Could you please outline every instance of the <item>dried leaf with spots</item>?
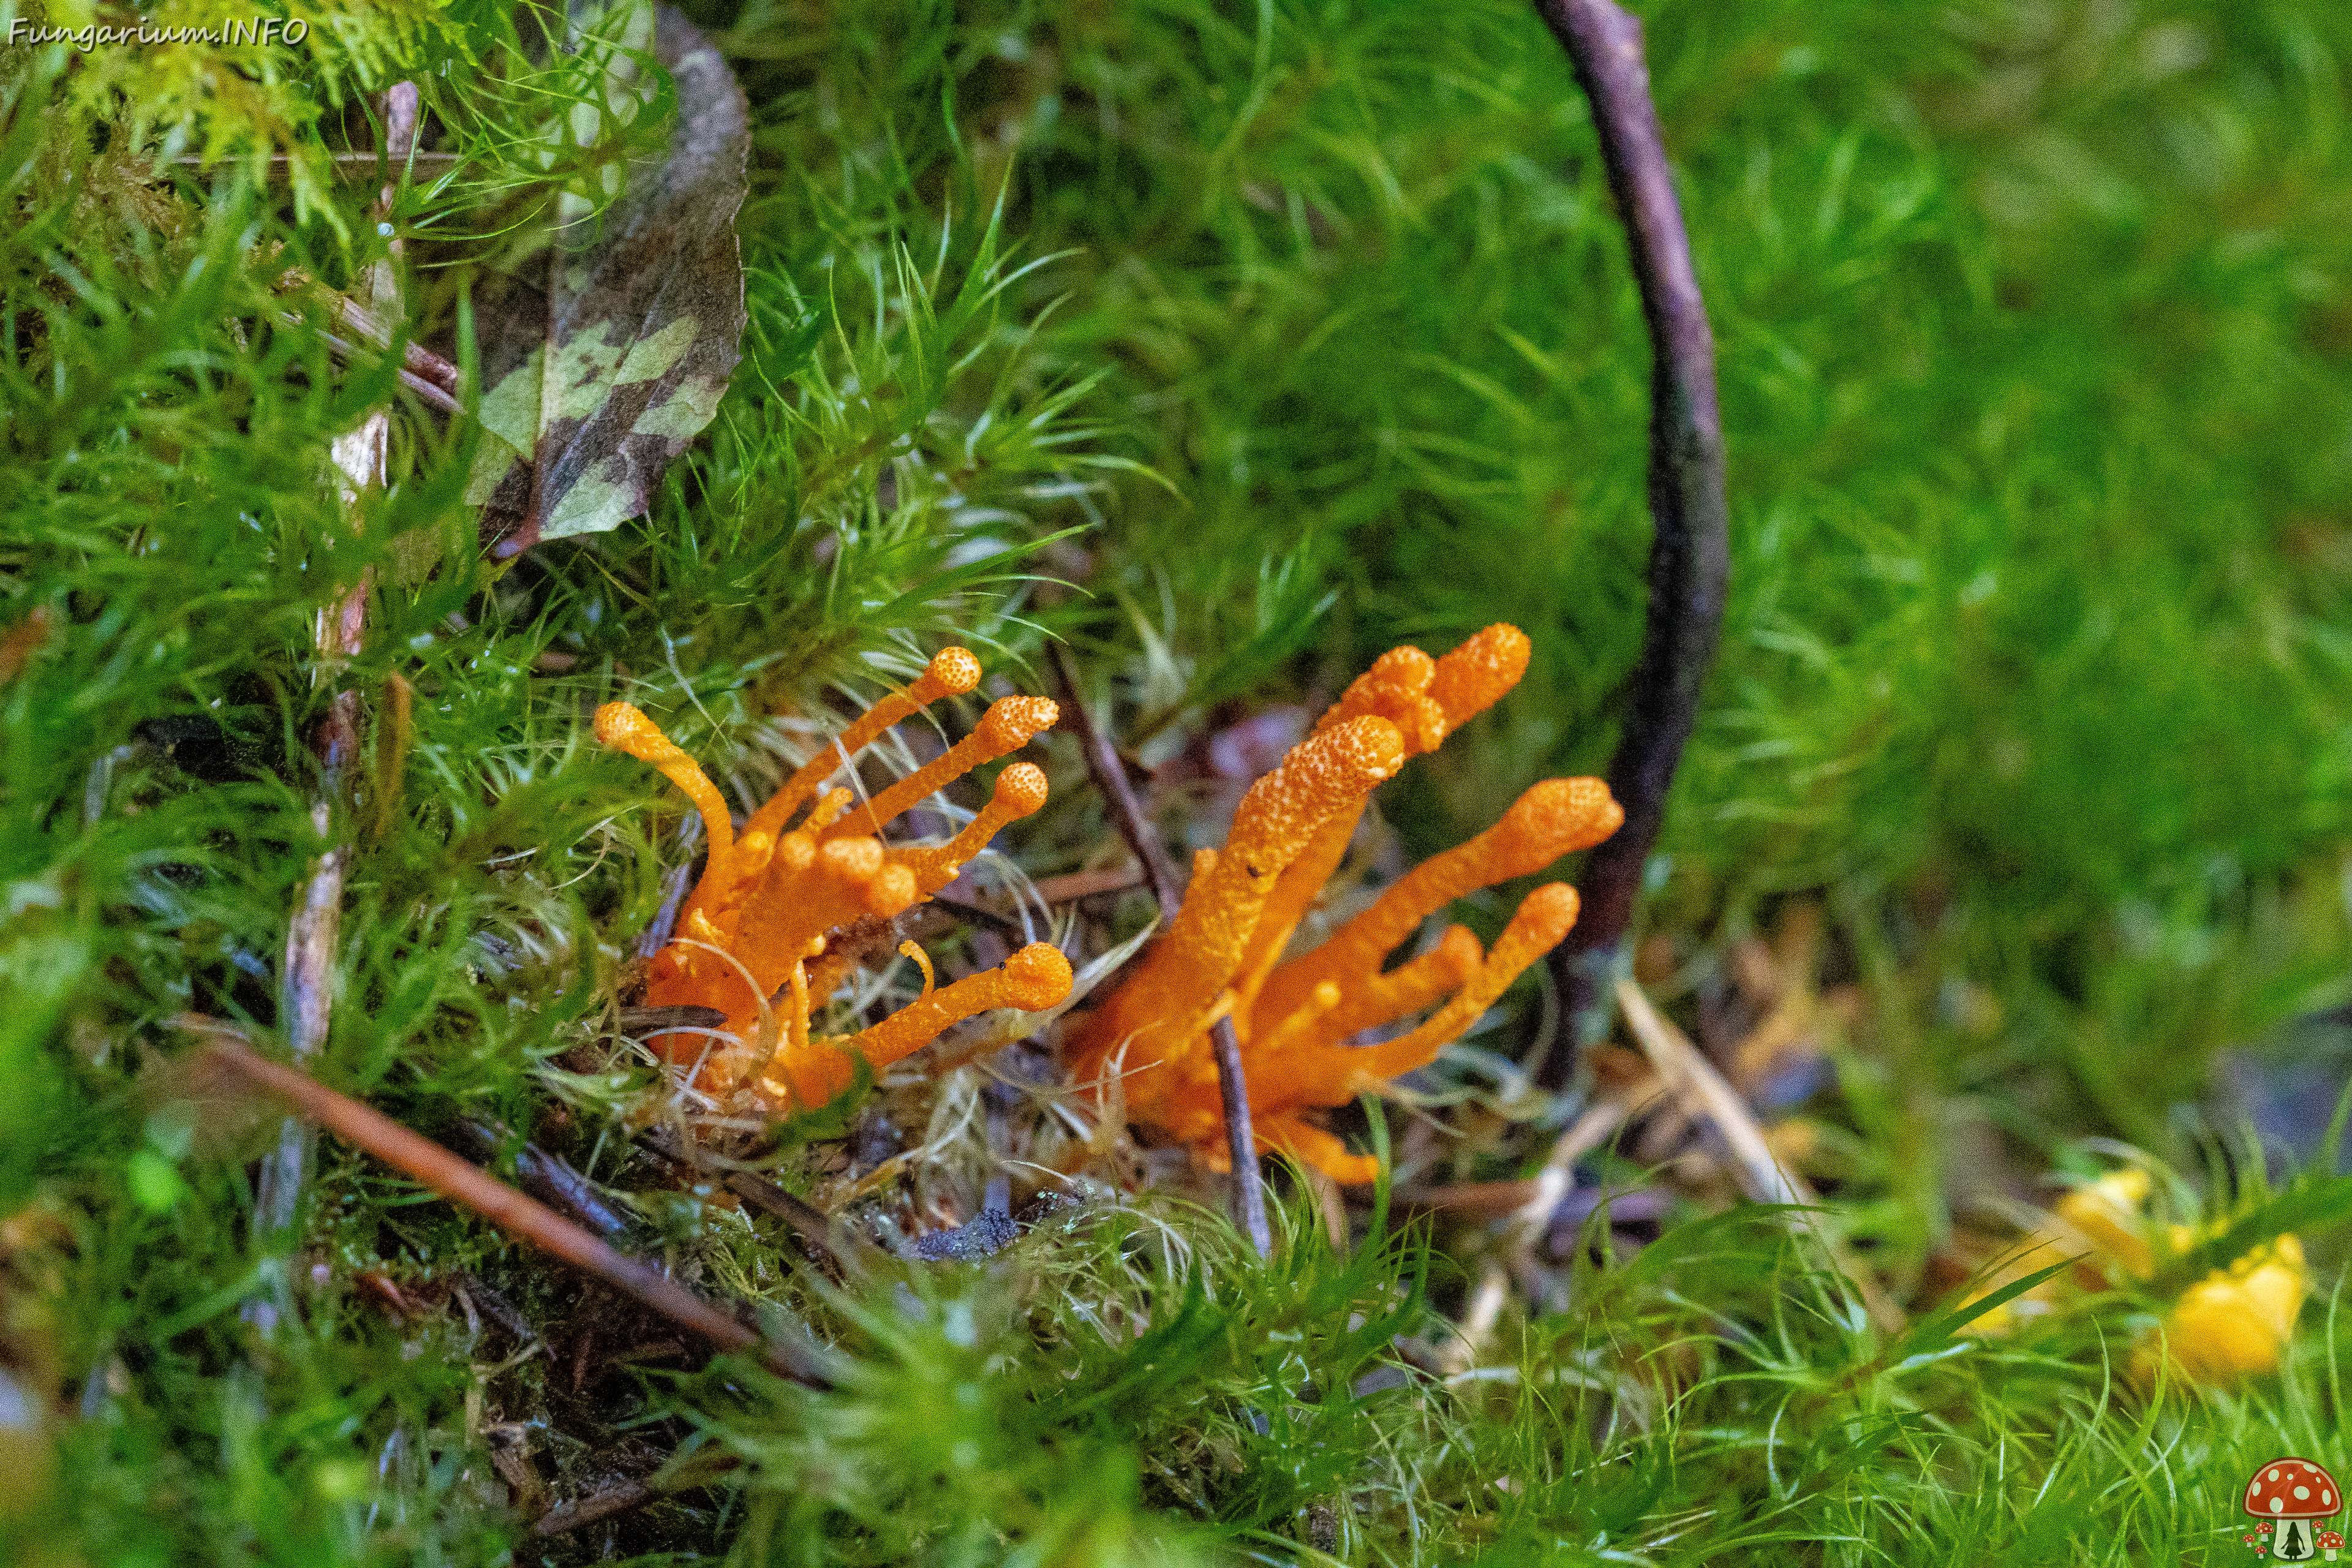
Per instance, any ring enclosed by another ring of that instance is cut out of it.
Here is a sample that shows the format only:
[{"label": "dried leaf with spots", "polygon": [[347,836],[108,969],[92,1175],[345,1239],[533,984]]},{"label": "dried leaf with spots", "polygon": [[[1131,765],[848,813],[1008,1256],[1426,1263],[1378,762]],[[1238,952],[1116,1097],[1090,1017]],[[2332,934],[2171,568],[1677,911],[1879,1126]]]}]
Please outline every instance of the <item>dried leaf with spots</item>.
[{"label": "dried leaf with spots", "polygon": [[606,531],[646,510],[662,471],[710,420],[737,363],[746,320],[743,269],[734,220],[745,196],[750,133],[747,101],[730,69],[707,37],[667,5],[654,9],[650,53],[674,78],[677,112],[665,152],[632,160],[622,193],[599,216],[560,228],[521,275],[499,279],[477,298],[482,360],[481,437],[466,498],[481,508],[480,532],[502,558],[545,539]]}]

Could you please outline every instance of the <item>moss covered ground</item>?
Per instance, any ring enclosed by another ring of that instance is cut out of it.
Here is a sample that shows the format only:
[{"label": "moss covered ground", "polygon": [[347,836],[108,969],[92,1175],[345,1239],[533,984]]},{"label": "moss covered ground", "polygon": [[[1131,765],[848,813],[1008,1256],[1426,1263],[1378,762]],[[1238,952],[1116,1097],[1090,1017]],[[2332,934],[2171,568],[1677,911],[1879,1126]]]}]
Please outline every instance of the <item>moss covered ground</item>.
[{"label": "moss covered ground", "polygon": [[[1398,641],[1439,650],[1499,618],[1531,634],[1535,664],[1512,698],[1383,792],[1362,879],[1467,837],[1538,777],[1601,771],[1642,631],[1648,343],[1583,100],[1531,9],[1348,0],[762,0],[691,6],[742,82],[751,123],[742,364],[641,519],[499,560],[478,548],[467,430],[299,312],[386,255],[373,211],[378,91],[418,79],[435,150],[394,215],[414,332],[466,368],[478,362],[469,286],[559,194],[601,200],[614,153],[570,136],[604,82],[524,48],[499,6],[312,5],[310,40],[226,70],[204,48],[0,51],[0,1554],[19,1563],[2219,1563],[2240,1555],[2244,1478],[2281,1451],[2343,1467],[2337,1300],[2351,1203],[2319,1144],[2352,1056],[2336,1008],[2352,1000],[2352,12],[2333,5],[2047,0],[1644,5],[1655,88],[1719,344],[1734,555],[1724,643],[1653,868],[1637,977],[1741,1089],[1821,1215],[1741,1204],[1720,1142],[1654,1112],[1576,1165],[1583,1204],[1530,1240],[1501,1221],[1565,1128],[1639,1066],[1627,1035],[1559,1099],[1526,1081],[1559,1010],[1535,974],[1406,1097],[1340,1120],[1394,1174],[1333,1207],[1278,1173],[1276,1258],[1260,1264],[1223,1217],[1216,1182],[1126,1142],[1066,1187],[1004,1156],[1059,1113],[1050,1050],[943,1051],[747,1151],[775,1181],[865,1228],[877,1256],[844,1270],[636,1139],[660,1082],[629,1038],[635,948],[694,848],[673,793],[589,735],[592,708],[624,696],[656,716],[740,804],[942,645],[971,646],[1007,690],[1053,691],[1052,640],[1140,763],[1171,847],[1217,844],[1247,755]],[[629,1248],[838,1350],[828,1392],[719,1357],[339,1142],[320,1142],[289,1224],[263,1190],[277,1112],[195,1072],[185,1014],[289,1047],[289,923],[326,854],[347,857],[319,1079],[448,1142],[477,1128],[495,1172],[547,1153],[586,1174]],[[2300,1233],[2312,1287],[2277,1373],[2201,1389],[2134,1368],[2188,1266],[1978,1338],[1945,1311],[2055,1189],[2126,1159],[2152,1162],[2168,1213],[2234,1219],[2228,1249]],[[1038,748],[1054,799],[999,838],[982,893],[1127,864],[1066,725]],[[986,1259],[927,1261],[891,1249],[981,1213],[992,1174],[1008,1183],[1021,1236]],[[1049,932],[1095,958],[1143,928],[1150,900],[1117,890],[1059,907]],[[331,443],[391,405],[389,486],[344,500]],[[330,790],[311,744],[339,692],[357,693],[357,748]],[[358,651],[321,654],[319,620],[367,582]],[[946,962],[987,961],[980,926],[927,937]],[[1491,936],[1509,900],[1457,911]],[[904,965],[856,1000],[911,994]]]}]

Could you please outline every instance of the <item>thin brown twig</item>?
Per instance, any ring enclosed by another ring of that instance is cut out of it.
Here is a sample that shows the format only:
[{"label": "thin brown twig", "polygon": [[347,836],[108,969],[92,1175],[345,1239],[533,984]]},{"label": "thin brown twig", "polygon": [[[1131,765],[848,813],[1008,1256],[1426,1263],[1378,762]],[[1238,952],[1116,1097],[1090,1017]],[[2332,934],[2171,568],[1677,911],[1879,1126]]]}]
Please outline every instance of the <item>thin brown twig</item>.
[{"label": "thin brown twig", "polygon": [[1218,1018],[1211,1032],[1221,1094],[1223,1122],[1234,1181],[1234,1198],[1239,1225],[1261,1258],[1272,1258],[1273,1245],[1262,1173],[1258,1164],[1244,1071],[1235,1026],[1229,1013]]},{"label": "thin brown twig", "polygon": [[460,1270],[454,1277],[457,1286],[466,1299],[504,1330],[519,1343],[526,1345],[543,1340],[543,1336],[506,1296],[476,1274]]},{"label": "thin brown twig", "polygon": [[619,1479],[596,1491],[548,1510],[531,1525],[531,1533],[543,1539],[643,1506],[660,1497],[709,1484],[739,1465],[734,1457],[704,1449],[669,1473]]},{"label": "thin brown twig", "polygon": [[550,1510],[530,1525],[532,1535],[543,1538],[561,1534],[607,1517],[641,1507],[660,1494],[644,1480],[625,1480]]},{"label": "thin brown twig", "polygon": [[613,1205],[593,1183],[567,1162],[525,1140],[517,1144],[509,1131],[499,1124],[464,1118],[449,1127],[447,1135],[458,1153],[485,1168],[512,1144],[514,1173],[520,1187],[534,1198],[564,1214],[609,1242],[616,1245],[635,1239],[635,1227],[629,1216]]},{"label": "thin brown twig", "polygon": [[[831,1264],[836,1271],[846,1273],[859,1261],[856,1241],[822,1209],[749,1171],[728,1171],[721,1179],[729,1191],[792,1227],[808,1251]],[[636,1142],[675,1165],[700,1175],[709,1173],[708,1164],[691,1142],[668,1128],[656,1125],[638,1134]]]},{"label": "thin brown twig", "polygon": [[[456,364],[412,340],[403,345],[404,365],[418,379],[454,397],[462,391],[462,374]],[[391,324],[345,294],[329,294],[326,302],[347,329],[379,350],[389,351],[394,333]]]},{"label": "thin brown twig", "polygon": [[1819,1224],[1819,1198],[1803,1178],[1779,1163],[1748,1104],[1679,1029],[1663,1016],[1632,979],[1618,982],[1618,1002],[1630,1027],[1668,1093],[1683,1102],[1685,1111],[1712,1124],[1730,1156],[1730,1173],[1744,1194],[1756,1203],[1790,1205],[1803,1211],[1803,1226],[1821,1245],[1834,1268],[1854,1286],[1870,1317],[1883,1331],[1895,1332],[1903,1327],[1906,1317],[1859,1257]]},{"label": "thin brown twig", "polygon": [[761,1336],[647,1264],[620,1252],[585,1228],[365,1104],[320,1084],[308,1074],[259,1056],[211,1019],[183,1017],[182,1026],[204,1038],[209,1062],[290,1102],[302,1115],[438,1193],[645,1304],[723,1350],[753,1352],[776,1373],[818,1389],[830,1386],[811,1350],[787,1342],[763,1341]]},{"label": "thin brown twig", "polygon": [[747,1172],[732,1172],[724,1178],[724,1185],[738,1197],[791,1226],[809,1250],[832,1264],[837,1271],[847,1273],[859,1259],[849,1248],[852,1239],[832,1224],[824,1213],[775,1184]]},{"label": "thin brown twig", "polygon": [[1648,500],[1654,526],[1644,647],[1632,680],[1621,739],[1606,776],[1625,814],[1624,825],[1591,854],[1579,882],[1583,910],[1577,927],[1551,957],[1568,1022],[1537,1074],[1548,1088],[1566,1085],[1580,1053],[1608,1036],[1615,981],[1630,971],[1629,939],[1646,868],[1683,748],[1691,733],[1718,641],[1729,573],[1724,444],[1716,386],[1714,343],[1649,82],[1640,22],[1611,0],[1536,0],[1537,10],[1567,52],[1592,113],[1610,185],[1624,226],[1653,352]]},{"label": "thin brown twig", "polygon": [[1034,889],[1039,900],[1048,905],[1076,901],[1091,897],[1118,892],[1147,884],[1147,874],[1139,868],[1121,868],[1110,869],[1075,872],[1036,879]]},{"label": "thin brown twig", "polygon": [[[457,415],[464,413],[464,405],[457,398],[411,369],[404,367],[396,373],[400,384],[428,405],[444,414]],[[317,335],[339,360],[348,363],[361,358],[362,352],[358,344],[335,333],[320,330]],[[299,318],[288,317],[289,321]]]},{"label": "thin brown twig", "polygon": [[1010,942],[1025,942],[1029,934],[1019,922],[993,910],[961,900],[935,894],[924,902],[955,920],[992,931]]},{"label": "thin brown twig", "polygon": [[[1076,666],[1066,646],[1055,643],[1051,651],[1064,696],[1064,706],[1078,735],[1090,774],[1120,832],[1141,868],[1159,906],[1159,923],[1163,930],[1181,905],[1174,869],[1128,777],[1124,763],[1106,733],[1096,725],[1083,700]],[[1232,1173],[1235,1221],[1261,1258],[1271,1258],[1273,1244],[1247,1093],[1246,1079],[1234,1026],[1227,1016],[1211,1029]]]},{"label": "thin brown twig", "polygon": [[[340,179],[357,181],[373,177],[381,163],[377,154],[370,151],[327,153],[328,163]],[[463,157],[452,153],[415,152],[411,159],[402,161],[408,169],[416,174],[447,173],[463,165]],[[289,154],[272,154],[259,161],[268,176],[282,179],[288,175],[295,161]],[[226,161],[188,153],[166,161],[174,167],[200,169],[223,165]],[[251,160],[238,159],[238,164],[249,166]]]},{"label": "thin brown twig", "polygon": [[1066,647],[1056,642],[1051,651],[1063,694],[1065,709],[1078,737],[1092,778],[1109,810],[1118,829],[1138,862],[1160,908],[1160,924],[1173,919],[1181,899],[1171,863],[1128,777],[1123,761],[1105,732],[1097,726],[1082,697],[1077,670]]}]

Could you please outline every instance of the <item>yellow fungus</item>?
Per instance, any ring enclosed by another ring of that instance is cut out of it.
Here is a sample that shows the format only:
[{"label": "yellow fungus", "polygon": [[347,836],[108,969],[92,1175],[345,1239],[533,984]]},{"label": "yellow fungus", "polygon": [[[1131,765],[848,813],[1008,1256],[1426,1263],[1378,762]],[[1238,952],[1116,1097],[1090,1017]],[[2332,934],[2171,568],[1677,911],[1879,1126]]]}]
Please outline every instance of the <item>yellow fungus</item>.
[{"label": "yellow fungus", "polygon": [[[2186,1289],[2167,1310],[2159,1334],[2145,1336],[2134,1352],[2133,1370],[2146,1383],[2165,1361],[2193,1381],[2221,1386],[2276,1371],[2308,1287],[2300,1239],[2283,1234]],[[1974,1320],[1969,1331],[1990,1335],[2006,1334],[2028,1315],[2054,1310],[2062,1286],[2095,1292],[2150,1279],[2158,1262],[2151,1224],[2141,1212],[2153,1188],[2147,1172],[2135,1167],[2114,1171],[2065,1194],[2003,1269],[1976,1292],[1979,1297],[2004,1283],[2072,1256],[2076,1267]],[[2201,1234],[2190,1226],[2171,1224],[2161,1231],[2166,1249],[2177,1254],[2196,1243]]]},{"label": "yellow fungus", "polygon": [[1127,1090],[1130,1104],[1160,1089],[1160,1082],[1189,1056],[1204,1053],[1210,1010],[1232,976],[1279,876],[1326,818],[1359,800],[1394,772],[1403,757],[1399,731],[1385,720],[1367,716],[1312,736],[1244,794],[1224,851],[1195,858],[1195,875],[1177,914],[1120,988],[1085,1022],[1072,1049],[1082,1077],[1092,1077],[1110,1052],[1119,1051],[1129,1063]]},{"label": "yellow fungus", "polygon": [[2054,1205],[2052,1211],[2056,1219],[2095,1249],[2095,1258],[2078,1268],[2083,1283],[2095,1287],[2107,1283],[2106,1270],[2098,1260],[2105,1259],[2133,1279],[2146,1278],[2154,1268],[2151,1248],[2141,1232],[2140,1210],[2150,1195],[2151,1182],[2147,1170],[2126,1166],[2070,1191]]},{"label": "yellow fungus", "polygon": [[944,846],[890,850],[891,860],[909,870],[920,896],[927,897],[943,888],[967,862],[975,858],[1003,825],[1031,815],[1044,805],[1048,789],[1044,771],[1028,763],[1015,763],[1000,773],[990,801],[965,828]]},{"label": "yellow fungus", "polygon": [[772,835],[832,773],[892,725],[945,696],[964,694],[976,688],[982,673],[977,658],[962,647],[950,647],[935,656],[924,671],[905,691],[886,696],[842,732],[833,746],[796,771],[747,825],[747,830],[765,830]]},{"label": "yellow fungus", "polygon": [[1059,708],[1049,699],[1011,696],[992,704],[974,731],[939,758],[885,789],[869,803],[856,807],[824,831],[829,836],[856,832],[878,833],[885,824],[950,782],[975,767],[1013,752],[1056,721]]},{"label": "yellow fungus", "polygon": [[[2210,1384],[2227,1384],[2275,1372],[2293,1331],[2307,1287],[2304,1254],[2298,1237],[2285,1234],[2188,1289],[2166,1316],[2161,1343],[2164,1353],[2190,1379]],[[2156,1344],[2144,1342],[2134,1360],[2144,1382],[2155,1368]]]},{"label": "yellow fungus", "polygon": [[[1524,633],[1506,623],[1486,628],[1435,660],[1409,645],[1382,655],[1317,722],[1318,733],[1357,717],[1381,716],[1396,724],[1408,757],[1438,748],[1447,734],[1500,699],[1523,674],[1532,647]],[[1270,899],[1234,985],[1245,1012],[1303,917],[1340,865],[1370,797],[1368,794],[1332,816],[1286,873]]]},{"label": "yellow fungus", "polygon": [[599,742],[650,763],[688,795],[703,820],[713,862],[723,862],[733,848],[734,837],[730,817],[723,799],[698,765],[677,747],[642,711],[623,700],[604,704],[594,715],[593,729]]}]

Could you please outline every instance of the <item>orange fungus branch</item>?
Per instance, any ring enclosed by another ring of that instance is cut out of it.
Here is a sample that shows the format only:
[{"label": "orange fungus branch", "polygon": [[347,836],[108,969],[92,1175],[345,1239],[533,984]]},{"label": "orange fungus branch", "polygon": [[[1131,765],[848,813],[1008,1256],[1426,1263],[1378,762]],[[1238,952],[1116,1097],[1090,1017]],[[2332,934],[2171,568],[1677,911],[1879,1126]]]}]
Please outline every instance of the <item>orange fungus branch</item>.
[{"label": "orange fungus branch", "polygon": [[1011,752],[1053,724],[1059,714],[1050,700],[1013,697],[993,703],[974,733],[935,762],[856,807],[846,789],[820,796],[797,826],[786,826],[832,773],[893,724],[943,697],[971,691],[981,677],[979,662],[964,648],[943,650],[908,688],[877,701],[819,756],[794,773],[736,834],[723,798],[698,765],[629,703],[606,703],[594,717],[598,740],[653,765],[688,795],[704,821],[710,847],[703,876],[682,909],[677,937],[652,961],[646,999],[651,1005],[707,1006],[725,1016],[719,1047],[699,1034],[670,1033],[657,1042],[673,1061],[700,1061],[697,1084],[721,1097],[744,1091],[771,1111],[820,1105],[852,1081],[858,1058],[877,1070],[921,1047],[952,1024],[994,1007],[1045,1011],[1066,998],[1074,981],[1068,961],[1050,944],[1034,943],[1014,953],[1002,968],[935,989],[876,1026],[845,1037],[812,1036],[809,1013],[842,979],[854,954],[840,951],[846,929],[864,920],[887,921],[942,889],[1004,825],[1038,810],[1046,797],[1045,775],[1033,764],[1018,762],[1001,773],[990,801],[966,828],[940,846],[887,847],[879,835],[894,817],[974,767]]},{"label": "orange fungus branch", "polygon": [[[1191,1144],[1213,1165],[1224,1163],[1215,1066],[1206,1033],[1229,1015],[1241,1042],[1257,1139],[1351,1184],[1371,1179],[1376,1168],[1309,1118],[1425,1064],[1467,1029],[1517,976],[1565,938],[1578,913],[1574,889],[1556,882],[1530,892],[1490,951],[1464,927],[1450,927],[1429,952],[1386,971],[1381,965],[1433,914],[1465,893],[1540,871],[1562,856],[1601,843],[1624,820],[1604,783],[1590,778],[1548,780],[1530,788],[1492,829],[1417,868],[1321,944],[1283,963],[1290,939],[1339,866],[1373,788],[1508,692],[1526,670],[1530,645],[1517,628],[1498,624],[1436,660],[1412,647],[1391,650],[1347,689],[1308,737],[1244,795],[1224,848],[1202,854],[1178,914],[1122,984],[1072,1031],[1067,1046],[1081,1082],[1116,1073],[1131,1117]],[[1433,1007],[1420,1025],[1377,1047],[1345,1043],[1361,1031],[1396,1025]]]}]

